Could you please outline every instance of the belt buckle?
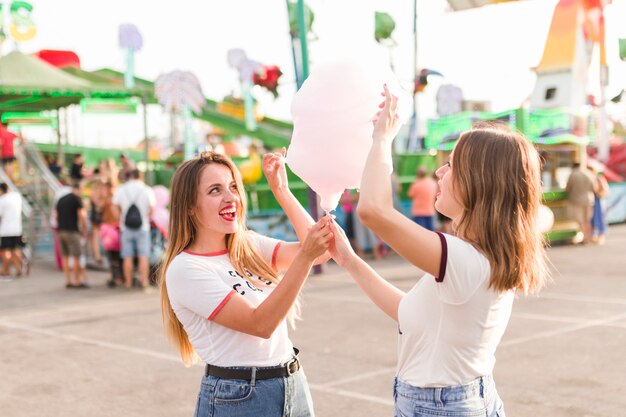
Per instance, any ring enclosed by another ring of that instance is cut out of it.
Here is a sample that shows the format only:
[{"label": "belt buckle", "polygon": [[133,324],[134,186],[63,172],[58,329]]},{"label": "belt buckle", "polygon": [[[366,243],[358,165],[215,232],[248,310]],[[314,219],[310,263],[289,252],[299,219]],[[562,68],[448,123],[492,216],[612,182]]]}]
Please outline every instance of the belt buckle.
[{"label": "belt buckle", "polygon": [[[292,361],[287,364],[287,372],[288,376],[290,376],[294,374],[298,371],[299,368],[298,363],[298,359],[296,358],[295,357]],[[293,364],[294,370],[294,371],[291,370]]]}]

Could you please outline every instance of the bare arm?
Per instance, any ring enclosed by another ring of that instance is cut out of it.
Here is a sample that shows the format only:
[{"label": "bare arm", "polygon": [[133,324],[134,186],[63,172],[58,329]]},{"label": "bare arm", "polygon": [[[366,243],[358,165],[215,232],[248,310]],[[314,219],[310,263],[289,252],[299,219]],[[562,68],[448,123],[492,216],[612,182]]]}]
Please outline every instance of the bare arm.
[{"label": "bare arm", "polygon": [[80,231],[82,235],[86,237],[87,235],[87,216],[85,207],[78,210],[78,215],[80,227]]},{"label": "bare arm", "polygon": [[393,208],[390,175],[392,170],[391,151],[392,142],[400,127],[399,118],[396,112],[397,100],[385,87],[385,93],[386,97],[384,107],[375,123],[372,146],[368,155],[361,183],[360,197],[357,212],[362,223],[388,244],[405,259],[419,268],[435,276],[439,273],[439,266],[441,255],[441,246],[438,236],[434,233],[416,224]]},{"label": "bare arm", "polygon": [[398,322],[398,310],[399,304],[405,293],[398,289],[383,278],[364,261],[354,253],[343,230],[334,221],[331,225],[331,229],[335,238],[330,247],[330,251],[335,261],[345,269],[375,305],[391,318]]},{"label": "bare arm", "polygon": [[[265,154],[263,158],[263,170],[273,193],[276,199],[287,216],[293,226],[299,241],[303,242],[307,235],[309,228],[316,222],[304,208],[295,197],[289,188],[284,163],[285,148],[282,148],[281,153],[273,153]],[[297,253],[298,247],[293,245],[283,245],[279,250],[276,263],[279,270],[284,270],[285,265],[289,265]],[[330,258],[330,254],[326,253],[315,260],[314,264],[320,264],[325,262]]]},{"label": "bare arm", "polygon": [[234,295],[215,316],[213,321],[228,328],[262,338],[269,338],[285,318],[293,305],[309,273],[315,259],[327,250],[329,243],[332,238],[328,217],[324,217],[312,227],[301,248],[278,285],[262,303],[256,307],[249,301],[238,294]]}]

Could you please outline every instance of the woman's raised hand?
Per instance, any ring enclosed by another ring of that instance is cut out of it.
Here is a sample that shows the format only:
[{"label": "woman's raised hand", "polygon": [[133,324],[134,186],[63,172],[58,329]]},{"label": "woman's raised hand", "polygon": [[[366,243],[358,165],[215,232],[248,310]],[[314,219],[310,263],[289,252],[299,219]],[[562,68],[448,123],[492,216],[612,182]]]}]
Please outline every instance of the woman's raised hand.
[{"label": "woman's raised hand", "polygon": [[332,216],[326,215],[311,227],[304,241],[301,246],[301,250],[302,254],[312,261],[313,261],[325,253],[329,248],[329,246],[333,239],[333,234],[331,230]]},{"label": "woman's raised hand", "polygon": [[401,126],[398,110],[398,97],[392,94],[389,90],[386,84],[383,87],[385,91],[381,94],[386,98],[379,106],[382,110],[377,112],[373,120],[374,128],[372,136],[374,140],[393,140],[397,135]]},{"label": "woman's raised hand", "polygon": [[339,266],[344,267],[350,260],[355,259],[357,255],[355,254],[343,229],[333,220],[330,225],[330,228],[335,238],[330,242],[329,251],[332,257]]},{"label": "woman's raised hand", "polygon": [[287,150],[283,147],[280,153],[276,152],[268,153],[263,156],[263,161],[262,168],[270,187],[273,191],[285,188],[288,188],[288,183],[284,159]]}]

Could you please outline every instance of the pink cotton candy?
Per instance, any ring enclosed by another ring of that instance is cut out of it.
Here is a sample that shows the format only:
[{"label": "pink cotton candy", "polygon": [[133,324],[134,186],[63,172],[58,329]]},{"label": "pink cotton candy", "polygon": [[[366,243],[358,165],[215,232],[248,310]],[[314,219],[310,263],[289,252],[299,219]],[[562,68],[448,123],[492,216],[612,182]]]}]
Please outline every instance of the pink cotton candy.
[{"label": "pink cotton candy", "polygon": [[411,96],[401,88],[395,76],[387,66],[362,60],[344,60],[317,65],[295,96],[292,105],[292,113],[294,129],[287,155],[288,166],[320,196],[322,209],[329,212],[336,208],[344,189],[359,188],[364,167],[372,142],[373,125],[372,120],[379,109],[379,104],[385,99],[381,94],[385,82],[393,94],[399,97],[398,107],[402,121],[406,121],[412,112]]}]

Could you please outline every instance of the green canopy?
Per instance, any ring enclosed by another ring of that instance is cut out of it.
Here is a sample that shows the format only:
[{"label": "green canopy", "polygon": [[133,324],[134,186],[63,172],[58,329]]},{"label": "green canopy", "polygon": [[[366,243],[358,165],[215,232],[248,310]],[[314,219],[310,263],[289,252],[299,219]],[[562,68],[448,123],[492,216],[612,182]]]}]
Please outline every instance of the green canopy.
[{"label": "green canopy", "polygon": [[125,89],[123,85],[117,85],[104,76],[86,76],[87,72],[77,69],[64,71],[36,57],[24,54],[18,51],[14,51],[0,58],[0,113],[11,111],[20,112],[31,112],[56,109],[79,103],[82,98],[89,97],[126,97],[138,95],[138,91]]},{"label": "green canopy", "polygon": [[146,102],[153,104],[157,103],[154,93],[154,83],[134,76],[135,82],[135,86],[131,89],[126,89],[124,81],[124,73],[107,68],[105,68],[90,72],[74,67],[65,67],[63,71],[90,83],[93,89],[117,94],[117,97],[130,97],[132,96],[144,98]]},{"label": "green canopy", "polygon": [[37,111],[55,109],[79,102],[89,84],[62,71],[38,58],[23,54],[18,51],[14,51],[0,58],[0,112],[11,111]]}]

